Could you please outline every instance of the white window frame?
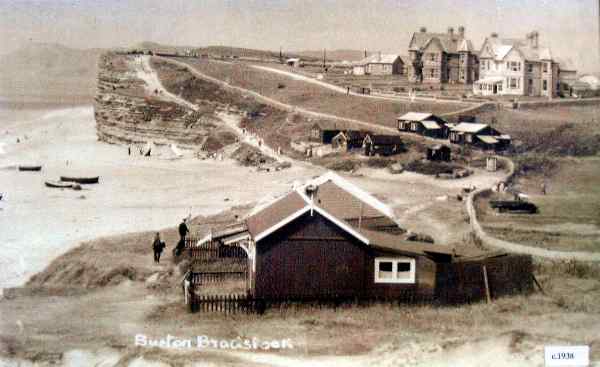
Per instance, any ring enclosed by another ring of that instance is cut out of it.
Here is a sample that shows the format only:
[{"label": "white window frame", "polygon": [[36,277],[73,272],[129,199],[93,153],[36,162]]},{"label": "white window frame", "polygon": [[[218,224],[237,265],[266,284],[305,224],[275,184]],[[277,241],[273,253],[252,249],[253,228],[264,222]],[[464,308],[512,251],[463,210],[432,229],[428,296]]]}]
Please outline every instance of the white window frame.
[{"label": "white window frame", "polygon": [[[404,257],[396,257],[392,258],[388,257],[379,257],[375,258],[374,275],[374,283],[403,284],[414,284],[416,277],[416,261],[414,258]],[[392,262],[392,278],[386,279],[387,278],[379,279],[379,264],[382,262]],[[404,279],[397,279],[397,263],[409,263],[411,267],[410,273],[408,278]]]}]

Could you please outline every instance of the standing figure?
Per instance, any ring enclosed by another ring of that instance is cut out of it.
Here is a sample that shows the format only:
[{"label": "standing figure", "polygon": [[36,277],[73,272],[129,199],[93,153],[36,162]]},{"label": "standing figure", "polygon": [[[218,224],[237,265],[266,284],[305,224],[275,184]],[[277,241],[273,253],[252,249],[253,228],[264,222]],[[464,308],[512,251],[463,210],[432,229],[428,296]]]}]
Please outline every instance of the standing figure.
[{"label": "standing figure", "polygon": [[546,195],[547,193],[547,188],[545,180],[543,183],[542,181],[541,187],[541,191],[542,195]]},{"label": "standing figure", "polygon": [[161,242],[160,234],[161,233],[157,232],[154,239],[152,247],[153,247],[154,256],[154,260],[157,265],[160,261],[160,257],[162,252],[166,246],[164,242],[162,240]]},{"label": "standing figure", "polygon": [[183,219],[178,228],[178,231],[180,235],[180,241],[185,242],[185,238],[189,232],[189,230],[186,223],[187,219],[188,218],[183,218]]}]

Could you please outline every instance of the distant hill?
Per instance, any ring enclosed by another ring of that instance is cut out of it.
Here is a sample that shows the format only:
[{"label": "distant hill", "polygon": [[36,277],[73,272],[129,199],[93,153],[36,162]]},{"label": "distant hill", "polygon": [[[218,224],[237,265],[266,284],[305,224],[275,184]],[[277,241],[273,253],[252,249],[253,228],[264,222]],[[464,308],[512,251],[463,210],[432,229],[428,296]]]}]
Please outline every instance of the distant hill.
[{"label": "distant hill", "polygon": [[[339,50],[326,50],[326,56],[327,60],[338,61],[359,61],[365,58],[365,51],[345,49],[341,49]],[[302,57],[309,58],[315,58],[322,61],[323,55],[323,50],[307,50],[305,51],[299,51],[295,53]],[[405,63],[408,58],[404,55],[400,55]],[[374,52],[367,52],[367,56],[370,56],[374,54]],[[387,54],[392,52],[383,52]]]},{"label": "distant hill", "polygon": [[82,50],[70,48],[57,44],[34,43],[5,55],[0,58],[0,96],[10,100],[29,101],[43,101],[73,104],[84,104],[91,103],[95,94],[98,56],[104,51],[97,49]]},{"label": "distant hill", "polygon": [[[327,60],[341,61],[345,60],[350,61],[356,61],[360,60],[364,58],[364,51],[357,50],[343,49],[337,50],[326,50],[326,56]],[[300,56],[314,58],[322,60],[323,56],[323,50],[307,50],[295,52]]]}]

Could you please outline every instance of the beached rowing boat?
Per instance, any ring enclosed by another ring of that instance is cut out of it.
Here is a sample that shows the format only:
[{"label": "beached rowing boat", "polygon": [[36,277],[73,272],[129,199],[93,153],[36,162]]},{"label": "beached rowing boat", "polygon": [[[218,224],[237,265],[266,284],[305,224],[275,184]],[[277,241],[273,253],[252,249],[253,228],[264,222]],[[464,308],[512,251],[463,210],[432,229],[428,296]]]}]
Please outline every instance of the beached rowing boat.
[{"label": "beached rowing boat", "polygon": [[45,185],[48,187],[53,188],[71,188],[73,187],[73,183],[72,182],[52,181],[45,181]]},{"label": "beached rowing boat", "polygon": [[40,165],[19,165],[18,168],[19,171],[41,171],[42,166]]},{"label": "beached rowing boat", "polygon": [[82,177],[78,177],[60,176],[60,181],[67,182],[75,182],[81,184],[95,184],[99,182],[99,176]]}]

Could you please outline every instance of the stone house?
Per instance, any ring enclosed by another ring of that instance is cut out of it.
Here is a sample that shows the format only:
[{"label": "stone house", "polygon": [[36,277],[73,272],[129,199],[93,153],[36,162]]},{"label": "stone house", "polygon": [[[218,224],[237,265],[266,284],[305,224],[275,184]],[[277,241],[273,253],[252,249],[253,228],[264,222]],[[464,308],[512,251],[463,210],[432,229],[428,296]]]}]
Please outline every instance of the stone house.
[{"label": "stone house", "polygon": [[465,28],[461,26],[456,34],[453,27],[449,27],[447,33],[429,33],[425,27],[414,33],[409,44],[408,76],[409,82],[440,83],[455,83],[470,84],[478,79],[478,58],[473,48],[471,41],[465,38]]}]

